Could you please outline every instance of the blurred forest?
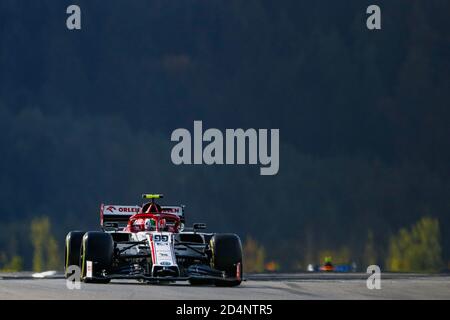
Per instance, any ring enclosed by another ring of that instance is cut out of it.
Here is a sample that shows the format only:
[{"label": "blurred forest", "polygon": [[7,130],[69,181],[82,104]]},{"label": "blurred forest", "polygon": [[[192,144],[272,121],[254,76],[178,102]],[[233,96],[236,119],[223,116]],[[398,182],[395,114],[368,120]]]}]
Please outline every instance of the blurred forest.
[{"label": "blurred forest", "polygon": [[[305,270],[309,263],[320,263],[328,255],[337,263],[356,263],[360,268],[377,262],[383,270],[436,272],[450,268],[450,26],[450,2],[438,0],[376,1],[382,10],[382,31],[369,31],[366,27],[366,9],[373,1],[348,1],[248,0],[122,1],[78,0],[82,13],[82,31],[67,31],[65,8],[74,1],[42,1],[1,0],[0,5],[0,134],[0,270],[35,269],[61,268],[65,234],[69,231],[98,229],[100,203],[137,204],[142,192],[165,193],[165,203],[187,205],[187,222],[206,222],[210,231],[236,232],[243,238],[250,271]],[[275,176],[260,176],[257,166],[174,166],[170,160],[170,133],[180,126],[192,130],[193,120],[202,120],[205,127],[226,128],[280,128],[280,172]]]}]

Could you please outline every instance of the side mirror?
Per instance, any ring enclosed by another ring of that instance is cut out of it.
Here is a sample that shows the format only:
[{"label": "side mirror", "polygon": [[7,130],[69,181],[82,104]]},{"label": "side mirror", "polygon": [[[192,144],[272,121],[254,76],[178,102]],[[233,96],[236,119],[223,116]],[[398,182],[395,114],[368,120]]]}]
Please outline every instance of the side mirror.
[{"label": "side mirror", "polygon": [[103,225],[104,228],[117,228],[119,227],[118,223],[112,222],[105,222]]},{"label": "side mirror", "polygon": [[205,223],[194,223],[193,225],[193,229],[195,230],[199,230],[206,229],[206,227],[207,227]]}]

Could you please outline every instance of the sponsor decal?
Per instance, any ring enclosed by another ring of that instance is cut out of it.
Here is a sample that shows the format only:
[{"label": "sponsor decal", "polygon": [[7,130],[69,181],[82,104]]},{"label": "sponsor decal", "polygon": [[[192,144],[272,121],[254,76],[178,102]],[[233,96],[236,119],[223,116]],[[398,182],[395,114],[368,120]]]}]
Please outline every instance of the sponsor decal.
[{"label": "sponsor decal", "polygon": [[241,263],[239,263],[241,262],[237,263],[236,278],[239,280],[241,280]]},{"label": "sponsor decal", "polygon": [[92,261],[86,261],[86,277],[88,278],[92,278],[93,274],[93,266]]},{"label": "sponsor decal", "polygon": [[129,213],[133,214],[139,212],[139,210],[140,208],[136,206],[121,206],[107,205],[105,209],[108,213],[114,214],[121,213]]}]

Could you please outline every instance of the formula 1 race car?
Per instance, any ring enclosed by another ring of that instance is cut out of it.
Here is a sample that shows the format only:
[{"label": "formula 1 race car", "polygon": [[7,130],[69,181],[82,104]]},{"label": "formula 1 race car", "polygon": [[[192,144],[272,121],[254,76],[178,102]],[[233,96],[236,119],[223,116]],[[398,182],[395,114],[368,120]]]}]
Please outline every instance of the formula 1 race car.
[{"label": "formula 1 race car", "polygon": [[66,237],[65,254],[65,275],[67,279],[71,275],[69,266],[75,265],[81,268],[81,280],[85,282],[98,283],[108,283],[112,279],[135,279],[151,283],[155,283],[179,281],[188,281],[193,285],[208,284],[214,284],[218,286],[237,286],[241,283],[243,270],[242,257],[242,248],[240,238],[235,234],[204,233],[198,231],[206,228],[205,224],[195,223],[192,228],[184,227],[185,221],[184,206],[160,206],[155,200],[163,197],[158,194],[144,194],[142,198],[152,200],[141,206],[101,205],[100,216],[102,231],[92,231],[88,232],[74,231],[69,232]]}]

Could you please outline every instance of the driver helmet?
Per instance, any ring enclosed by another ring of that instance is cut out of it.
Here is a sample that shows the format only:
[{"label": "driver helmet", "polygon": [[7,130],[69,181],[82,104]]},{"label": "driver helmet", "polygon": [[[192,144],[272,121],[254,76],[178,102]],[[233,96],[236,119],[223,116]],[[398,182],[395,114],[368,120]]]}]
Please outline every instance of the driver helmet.
[{"label": "driver helmet", "polygon": [[145,230],[146,231],[154,231],[156,229],[155,226],[155,220],[150,218],[146,219],[145,220],[144,226]]}]

